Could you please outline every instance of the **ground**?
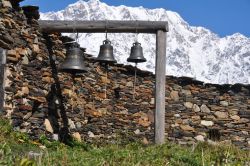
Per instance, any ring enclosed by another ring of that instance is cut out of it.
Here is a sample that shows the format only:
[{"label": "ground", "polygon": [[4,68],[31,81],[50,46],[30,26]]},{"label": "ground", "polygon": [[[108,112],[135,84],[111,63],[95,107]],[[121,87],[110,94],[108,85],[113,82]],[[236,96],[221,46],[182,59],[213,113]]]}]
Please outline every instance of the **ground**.
[{"label": "ground", "polygon": [[250,165],[250,151],[244,151],[230,145],[210,145],[206,143],[201,143],[194,145],[191,147],[184,147],[169,142],[162,145],[148,145],[138,142],[127,142],[123,140],[121,141],[117,140],[115,144],[103,145],[80,143],[73,140],[66,145],[59,142],[52,142],[47,140],[45,136],[40,137],[40,139],[35,141],[29,139],[27,135],[22,133],[13,131],[9,121],[0,118],[0,165],[19,165],[23,166],[58,165],[70,165],[109,166],[113,165],[126,166],[155,166],[170,165],[183,166],[188,165],[192,166],[211,165],[228,165],[244,166]]}]

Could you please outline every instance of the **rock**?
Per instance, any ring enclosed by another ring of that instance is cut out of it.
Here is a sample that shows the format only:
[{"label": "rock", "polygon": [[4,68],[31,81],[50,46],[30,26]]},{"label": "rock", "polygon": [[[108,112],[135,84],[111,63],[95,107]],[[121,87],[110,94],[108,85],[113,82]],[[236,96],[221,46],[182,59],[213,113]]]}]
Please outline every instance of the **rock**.
[{"label": "rock", "polygon": [[53,133],[54,132],[50,122],[48,119],[45,119],[44,123],[46,131],[51,132],[49,133]]},{"label": "rock", "polygon": [[185,102],[184,105],[186,108],[191,109],[193,108],[193,103],[189,102]]},{"label": "rock", "polygon": [[12,8],[12,6],[10,2],[11,1],[5,0],[3,0],[2,3],[3,7],[7,7]]},{"label": "rock", "polygon": [[77,129],[81,129],[82,127],[82,126],[81,122],[76,122],[76,127]]},{"label": "rock", "polygon": [[39,45],[35,44],[33,44],[33,52],[38,53],[40,53],[40,50]]},{"label": "rock", "polygon": [[144,145],[148,145],[149,143],[148,139],[145,137],[143,137],[142,142]]},{"label": "rock", "polygon": [[194,128],[188,125],[180,125],[180,128],[185,131],[194,131]]},{"label": "rock", "polygon": [[22,64],[27,65],[29,64],[29,60],[27,56],[26,55],[22,57]]},{"label": "rock", "polygon": [[201,111],[199,106],[196,104],[194,104],[193,107],[193,111],[196,112],[200,112]]},{"label": "rock", "polygon": [[152,105],[156,104],[155,103],[155,98],[151,98],[150,103]]},{"label": "rock", "polygon": [[76,129],[76,127],[74,123],[71,119],[68,119],[69,130],[70,129]]},{"label": "rock", "polygon": [[105,84],[109,84],[110,82],[109,78],[108,80],[107,77],[101,76],[101,82]]},{"label": "rock", "polygon": [[95,138],[95,136],[93,132],[89,131],[88,132],[88,136],[91,138]]},{"label": "rock", "polygon": [[170,96],[174,101],[179,101],[179,98],[178,91],[171,91]]},{"label": "rock", "polygon": [[29,119],[32,115],[32,112],[28,112],[23,118],[25,120]]},{"label": "rock", "polygon": [[229,104],[227,101],[220,101],[220,104],[223,106],[227,107]]},{"label": "rock", "polygon": [[200,108],[201,110],[201,112],[208,113],[210,113],[211,112],[209,108],[204,104],[202,104]]},{"label": "rock", "polygon": [[7,53],[7,60],[14,62],[18,62],[21,57],[20,56],[16,51],[17,50],[8,50]]},{"label": "rock", "polygon": [[182,89],[181,91],[184,95],[185,93],[185,96],[191,96],[192,94],[190,90],[186,90]]},{"label": "rock", "polygon": [[235,120],[240,120],[240,117],[238,115],[234,115],[229,117],[232,119]]},{"label": "rock", "polygon": [[137,135],[139,135],[141,133],[139,129],[137,129],[133,132]]},{"label": "rock", "polygon": [[228,118],[228,113],[226,112],[217,111],[213,114],[218,118],[220,119],[224,119]]},{"label": "rock", "polygon": [[129,87],[133,87],[134,83],[131,81],[130,81],[126,83],[126,86]]},{"label": "rock", "polygon": [[182,116],[179,114],[174,114],[174,117],[179,118]]},{"label": "rock", "polygon": [[28,95],[29,93],[29,88],[27,87],[22,87],[22,94],[24,95]]},{"label": "rock", "polygon": [[215,124],[213,123],[215,122],[211,121],[202,120],[201,122],[201,126],[202,125],[209,127],[207,126],[213,126]]},{"label": "rock", "polygon": [[81,142],[82,141],[81,138],[81,134],[80,136],[79,132],[74,132],[72,135],[72,136],[76,141]]},{"label": "rock", "polygon": [[204,142],[205,140],[204,141],[204,136],[200,135],[198,135],[194,138],[198,141]]},{"label": "rock", "polygon": [[59,139],[59,135],[57,134],[53,134],[52,137],[53,140],[58,141]]}]

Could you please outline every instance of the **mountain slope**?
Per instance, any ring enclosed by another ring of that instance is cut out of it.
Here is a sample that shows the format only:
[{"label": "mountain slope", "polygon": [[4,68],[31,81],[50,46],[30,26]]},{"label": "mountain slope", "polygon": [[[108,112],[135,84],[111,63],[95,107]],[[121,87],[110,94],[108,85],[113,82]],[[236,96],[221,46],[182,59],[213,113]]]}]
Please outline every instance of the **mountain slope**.
[{"label": "mountain slope", "polygon": [[[191,26],[181,18],[178,13],[160,8],[161,9],[148,9],[141,7],[110,6],[97,0],[91,0],[87,2],[81,0],[70,5],[63,10],[56,12],[41,13],[41,19],[46,20],[130,20],[168,21],[170,30],[167,36],[167,60],[166,71],[167,75],[182,76],[189,76],[205,82],[216,83],[220,84],[229,83],[231,84],[238,83],[250,84],[250,39],[238,33],[222,38],[208,30],[202,27],[197,27]],[[115,56],[119,63],[127,64],[126,60],[129,55],[132,44],[136,38],[136,34],[108,34],[108,37],[112,42],[114,49]],[[138,34],[138,41],[142,44],[144,51],[144,55],[148,61],[138,65],[142,69],[152,71],[154,72],[155,56],[155,36],[147,34]],[[103,34],[80,34],[79,40],[82,47],[86,47],[89,54],[97,55],[99,51],[99,47],[106,36]],[[74,36],[74,34],[70,34],[70,36]]]}]

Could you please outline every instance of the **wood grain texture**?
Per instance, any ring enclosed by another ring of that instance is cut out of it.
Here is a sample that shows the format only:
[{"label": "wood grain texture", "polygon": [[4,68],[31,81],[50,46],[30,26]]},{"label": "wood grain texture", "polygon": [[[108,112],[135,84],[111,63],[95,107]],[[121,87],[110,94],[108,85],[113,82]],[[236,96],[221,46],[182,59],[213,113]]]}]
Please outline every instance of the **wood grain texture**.
[{"label": "wood grain texture", "polygon": [[103,33],[107,30],[108,33],[152,33],[156,34],[157,30],[161,30],[167,33],[168,29],[168,22],[164,21],[118,21],[114,20],[94,21],[76,21],[54,20],[39,20],[39,25],[42,31],[45,32],[59,32],[72,33],[76,32],[83,33]]},{"label": "wood grain texture", "polygon": [[0,49],[0,114],[3,110],[4,100],[4,79],[5,67],[6,59],[5,50],[1,48]]},{"label": "wood grain texture", "polygon": [[166,32],[159,30],[158,32],[157,30],[156,41],[156,64],[155,71],[156,75],[155,94],[155,117],[154,115],[155,121],[155,143],[158,144],[163,144],[165,139],[165,83],[166,75],[165,77],[166,69]]}]

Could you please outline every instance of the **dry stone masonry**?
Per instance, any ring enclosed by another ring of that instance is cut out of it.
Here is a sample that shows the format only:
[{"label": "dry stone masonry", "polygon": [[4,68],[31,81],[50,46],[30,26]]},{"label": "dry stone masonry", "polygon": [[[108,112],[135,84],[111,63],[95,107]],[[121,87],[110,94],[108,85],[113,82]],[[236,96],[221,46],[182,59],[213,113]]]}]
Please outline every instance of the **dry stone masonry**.
[{"label": "dry stone masonry", "polygon": [[[151,142],[153,137],[154,109],[154,83],[155,77],[152,73],[139,70],[135,98],[133,100],[133,76],[134,70],[133,66],[115,65],[109,67],[108,80],[105,76],[105,68],[94,60],[92,56],[85,54],[86,65],[89,69],[88,73],[73,77],[67,74],[58,73],[57,68],[65,57],[66,50],[62,44],[67,38],[57,34],[46,35],[40,31],[37,21],[39,17],[38,8],[32,6],[20,8],[19,1],[0,0],[0,48],[6,49],[7,61],[5,72],[4,88],[5,94],[3,116],[10,118],[15,130],[28,133],[34,140],[45,134],[49,139],[62,140],[69,135],[80,141],[91,142],[112,142],[118,138],[131,141],[139,139],[145,143]],[[228,142],[245,149],[250,149],[250,85],[218,85],[208,84],[183,77],[179,78],[166,76],[166,133],[168,140],[184,144],[193,144],[199,141],[219,141]],[[105,87],[107,83],[107,98],[105,98]]]}]

